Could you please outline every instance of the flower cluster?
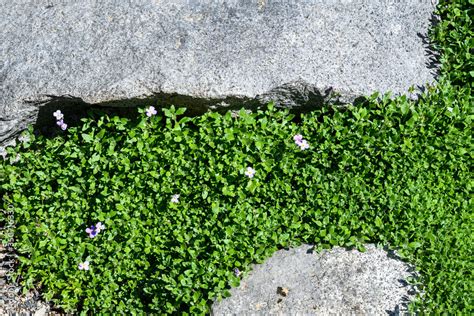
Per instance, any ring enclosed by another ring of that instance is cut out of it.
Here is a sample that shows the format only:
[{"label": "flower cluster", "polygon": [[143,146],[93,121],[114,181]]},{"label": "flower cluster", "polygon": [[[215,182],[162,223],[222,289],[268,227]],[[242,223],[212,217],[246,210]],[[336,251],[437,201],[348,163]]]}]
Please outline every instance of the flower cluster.
[{"label": "flower cluster", "polygon": [[298,134],[293,137],[293,138],[296,144],[297,145],[302,149],[300,150],[304,150],[309,148],[309,144],[304,138],[303,140],[303,136],[299,134]]},{"label": "flower cluster", "polygon": [[85,230],[88,235],[89,233],[89,238],[94,238],[101,231],[105,229],[105,226],[100,222],[99,222],[95,225],[93,225]]},{"label": "flower cluster", "polygon": [[56,119],[56,123],[63,131],[67,129],[67,125],[68,124],[64,123],[64,116],[60,110],[58,110],[54,112],[53,115]]},{"label": "flower cluster", "polygon": [[151,106],[146,110],[146,114],[149,118],[150,117],[157,114],[157,112],[155,108],[156,107]]},{"label": "flower cluster", "polygon": [[[105,229],[105,225],[104,225],[100,222],[99,222],[95,225],[93,225],[85,230],[86,232],[89,236],[89,238],[94,238],[99,233],[103,230]],[[89,270],[89,261],[85,261],[83,262],[78,264],[79,271],[80,270]]]}]

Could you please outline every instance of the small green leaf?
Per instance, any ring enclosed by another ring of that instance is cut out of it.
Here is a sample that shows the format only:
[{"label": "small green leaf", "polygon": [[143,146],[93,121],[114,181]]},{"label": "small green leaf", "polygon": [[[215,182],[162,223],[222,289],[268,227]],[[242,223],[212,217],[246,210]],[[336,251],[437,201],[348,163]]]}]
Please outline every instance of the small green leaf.
[{"label": "small green leaf", "polygon": [[82,133],[82,135],[81,133],[82,137],[86,143],[89,143],[93,141],[93,137],[92,136],[88,134]]}]

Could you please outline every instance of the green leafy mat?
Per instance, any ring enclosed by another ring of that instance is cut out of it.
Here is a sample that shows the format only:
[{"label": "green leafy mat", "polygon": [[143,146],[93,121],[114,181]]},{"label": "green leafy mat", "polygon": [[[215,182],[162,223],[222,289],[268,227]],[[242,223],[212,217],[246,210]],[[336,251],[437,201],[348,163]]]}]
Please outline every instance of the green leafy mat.
[{"label": "green leafy mat", "polygon": [[[473,48],[472,1],[458,1],[454,4],[443,1],[439,6],[442,19],[431,35],[441,55],[442,73],[439,83],[415,102],[404,97],[372,96],[365,103],[343,109],[326,107],[297,118],[272,106],[256,113],[209,113],[197,118],[183,117],[184,109],[164,109],[163,116],[142,108],[139,120],[93,115],[80,127],[72,127],[53,139],[37,136],[30,130],[15,148],[7,148],[7,159],[0,164],[3,210],[13,210],[15,244],[20,261],[16,272],[25,288],[38,287],[46,298],[65,310],[96,314],[189,313],[207,313],[212,299],[228,295],[229,286],[237,286],[241,277],[234,270],[246,271],[252,262],[261,262],[279,248],[306,242],[326,248],[336,245],[362,247],[367,242],[387,243],[418,268],[422,277],[419,281],[424,294],[410,306],[414,312],[473,312],[472,172]],[[8,230],[2,230],[3,242],[9,241]],[[297,135],[301,135],[309,147],[303,146]],[[3,211],[3,223],[9,220]]]}]

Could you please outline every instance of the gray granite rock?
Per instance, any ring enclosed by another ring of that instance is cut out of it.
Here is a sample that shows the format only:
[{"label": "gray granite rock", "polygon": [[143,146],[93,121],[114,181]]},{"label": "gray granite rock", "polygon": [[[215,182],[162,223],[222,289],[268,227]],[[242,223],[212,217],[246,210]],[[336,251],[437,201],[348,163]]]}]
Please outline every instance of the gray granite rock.
[{"label": "gray granite rock", "polygon": [[[197,112],[212,108],[239,107],[244,104],[250,106],[275,99],[282,106],[312,106],[331,97],[330,90],[349,100],[375,91],[405,93],[410,86],[423,85],[434,80],[434,71],[428,67],[430,60],[421,36],[426,34],[434,7],[431,0],[410,1],[306,0],[285,1],[281,0],[137,0],[10,0],[3,1],[0,9],[0,143],[15,135],[29,123],[38,122],[39,110],[52,101],[78,108],[92,104],[136,105],[147,100],[159,100],[161,104],[186,105]],[[46,121],[53,121],[49,112],[43,115]]]},{"label": "gray granite rock", "polygon": [[364,253],[354,250],[349,251],[338,247],[319,253],[313,253],[311,245],[303,245],[296,248],[278,251],[270,258],[262,264],[254,266],[253,270],[243,278],[239,287],[231,289],[231,296],[213,304],[212,315],[356,315],[397,315],[407,311],[407,304],[415,295],[416,289],[405,282],[409,276],[415,277],[412,267],[398,259],[396,255],[368,244]]}]

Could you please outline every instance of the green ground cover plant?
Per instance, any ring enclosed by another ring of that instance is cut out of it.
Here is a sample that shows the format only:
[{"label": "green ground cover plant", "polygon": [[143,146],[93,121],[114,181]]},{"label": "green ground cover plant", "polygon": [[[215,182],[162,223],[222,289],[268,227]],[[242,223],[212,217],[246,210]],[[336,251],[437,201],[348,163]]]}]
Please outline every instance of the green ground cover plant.
[{"label": "green ground cover plant", "polygon": [[442,2],[439,6],[442,20],[433,30],[431,36],[442,55],[442,75],[437,85],[430,87],[417,101],[374,94],[365,102],[343,108],[327,106],[297,117],[270,104],[265,110],[222,114],[210,113],[194,118],[185,117],[185,109],[164,109],[159,113],[151,107],[142,108],[137,120],[93,114],[78,127],[66,127],[67,117],[54,112],[61,135],[51,138],[35,135],[30,128],[16,147],[8,147],[6,159],[0,165],[3,209],[14,209],[15,247],[20,259],[16,273],[25,289],[38,287],[46,298],[65,310],[86,314],[207,313],[212,299],[229,296],[229,286],[237,286],[241,277],[237,271],[247,272],[251,263],[263,261],[279,248],[314,242],[321,249],[337,245],[362,248],[368,242],[387,244],[420,270],[420,280],[415,280],[423,293],[410,307],[414,311],[429,313],[469,313],[473,311],[472,170],[472,84],[473,72],[472,1]]}]

